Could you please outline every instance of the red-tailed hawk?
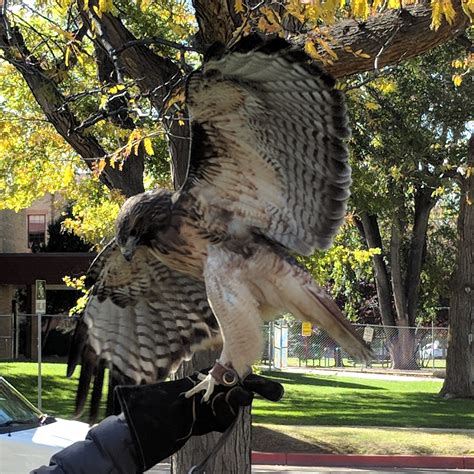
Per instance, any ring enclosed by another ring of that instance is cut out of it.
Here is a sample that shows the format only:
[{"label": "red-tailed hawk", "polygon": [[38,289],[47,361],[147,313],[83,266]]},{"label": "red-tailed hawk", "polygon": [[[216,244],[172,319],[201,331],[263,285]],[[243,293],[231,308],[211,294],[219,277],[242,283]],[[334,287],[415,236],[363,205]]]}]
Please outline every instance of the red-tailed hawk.
[{"label": "red-tailed hawk", "polygon": [[188,176],[183,186],[176,192],[157,190],[131,197],[123,206],[117,219],[115,240],[105,248],[92,266],[89,277],[95,281],[83,318],[87,331],[87,343],[98,357],[117,367],[122,373],[137,383],[161,380],[200,348],[224,342],[217,369],[192,391],[206,390],[206,399],[224,370],[244,377],[262,350],[261,321],[274,319],[285,312],[323,328],[353,357],[367,360],[370,351],[353,330],[330,297],[292,257],[292,253],[309,255],[316,249],[327,249],[344,218],[351,180],[351,173],[345,141],[350,134],[343,96],[334,86],[334,81],[302,52],[293,50],[285,40],[278,39],[265,42],[249,37],[239,42],[231,51],[214,51],[187,80],[186,101],[191,121],[192,139]]}]

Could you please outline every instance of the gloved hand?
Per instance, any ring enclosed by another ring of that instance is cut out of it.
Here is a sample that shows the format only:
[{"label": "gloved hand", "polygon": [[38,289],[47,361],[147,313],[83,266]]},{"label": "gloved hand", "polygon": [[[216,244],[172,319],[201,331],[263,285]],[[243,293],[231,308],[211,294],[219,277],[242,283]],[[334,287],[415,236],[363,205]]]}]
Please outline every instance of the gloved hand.
[{"label": "gloved hand", "polygon": [[205,404],[200,393],[189,398],[185,398],[184,394],[199,382],[199,372],[191,376],[176,381],[137,386],[117,386],[115,391],[133,437],[134,443],[144,471],[152,467],[158,462],[179,450],[191,436],[202,435],[213,431],[224,432],[236,418],[240,407],[251,405],[255,393],[271,401],[278,401],[283,395],[283,385],[254,374],[247,376],[241,383],[230,388],[222,385],[217,385],[209,401]]}]

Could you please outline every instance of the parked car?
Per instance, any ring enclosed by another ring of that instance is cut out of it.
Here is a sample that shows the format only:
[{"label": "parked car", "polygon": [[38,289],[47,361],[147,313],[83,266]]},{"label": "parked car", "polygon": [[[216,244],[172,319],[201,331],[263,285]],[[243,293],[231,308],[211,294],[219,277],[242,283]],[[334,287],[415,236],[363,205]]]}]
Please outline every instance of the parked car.
[{"label": "parked car", "polygon": [[48,463],[50,458],[53,454],[77,441],[83,440],[89,429],[89,425],[83,422],[66,420],[49,416],[41,412],[35,407],[18,391],[2,377],[0,377],[0,473],[5,474],[26,474],[35,468]]},{"label": "parked car", "polygon": [[422,360],[431,359],[445,359],[447,354],[447,349],[446,344],[440,341],[436,340],[432,343],[428,343],[420,348],[420,357]]}]

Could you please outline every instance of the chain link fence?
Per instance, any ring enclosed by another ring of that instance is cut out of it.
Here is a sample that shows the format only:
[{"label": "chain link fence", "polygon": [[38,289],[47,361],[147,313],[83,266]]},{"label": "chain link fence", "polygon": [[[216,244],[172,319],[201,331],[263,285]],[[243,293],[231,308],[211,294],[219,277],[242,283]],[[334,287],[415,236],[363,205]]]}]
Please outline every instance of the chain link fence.
[{"label": "chain link fence", "polygon": [[[373,354],[373,360],[367,365],[354,360],[323,330],[310,324],[294,320],[280,320],[263,325],[264,344],[261,365],[271,368],[297,367],[304,368],[372,368],[409,370],[428,369],[445,369],[446,363],[448,329],[436,327],[393,327],[369,325],[352,325],[370,346]],[[0,360],[37,359],[38,316],[34,314],[0,314]],[[64,314],[49,315],[41,315],[42,338],[41,336],[42,353],[44,357],[66,357],[76,319]]]},{"label": "chain link fence", "polygon": [[[24,359],[36,359],[38,344],[38,314],[12,313],[9,314],[0,314],[0,361]],[[41,339],[42,351],[45,356],[66,356],[68,349],[72,332],[75,325],[75,319],[66,314],[42,314],[40,323],[42,330],[42,337]]]},{"label": "chain link fence", "polygon": [[446,364],[448,329],[436,327],[393,327],[369,325],[352,325],[357,333],[371,346],[373,357],[369,364],[361,363],[352,359],[324,330],[310,324],[297,321],[281,320],[266,324],[263,330],[264,334],[265,347],[261,362],[264,367],[283,369],[287,367],[314,368],[360,368],[412,370],[427,369],[444,369]]}]

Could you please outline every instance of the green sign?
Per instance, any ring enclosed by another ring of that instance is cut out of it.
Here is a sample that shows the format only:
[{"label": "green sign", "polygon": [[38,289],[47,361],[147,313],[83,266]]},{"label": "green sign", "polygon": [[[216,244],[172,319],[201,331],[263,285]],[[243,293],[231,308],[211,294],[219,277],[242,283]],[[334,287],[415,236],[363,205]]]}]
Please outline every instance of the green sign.
[{"label": "green sign", "polygon": [[35,303],[35,314],[46,314],[46,280],[36,280]]}]

